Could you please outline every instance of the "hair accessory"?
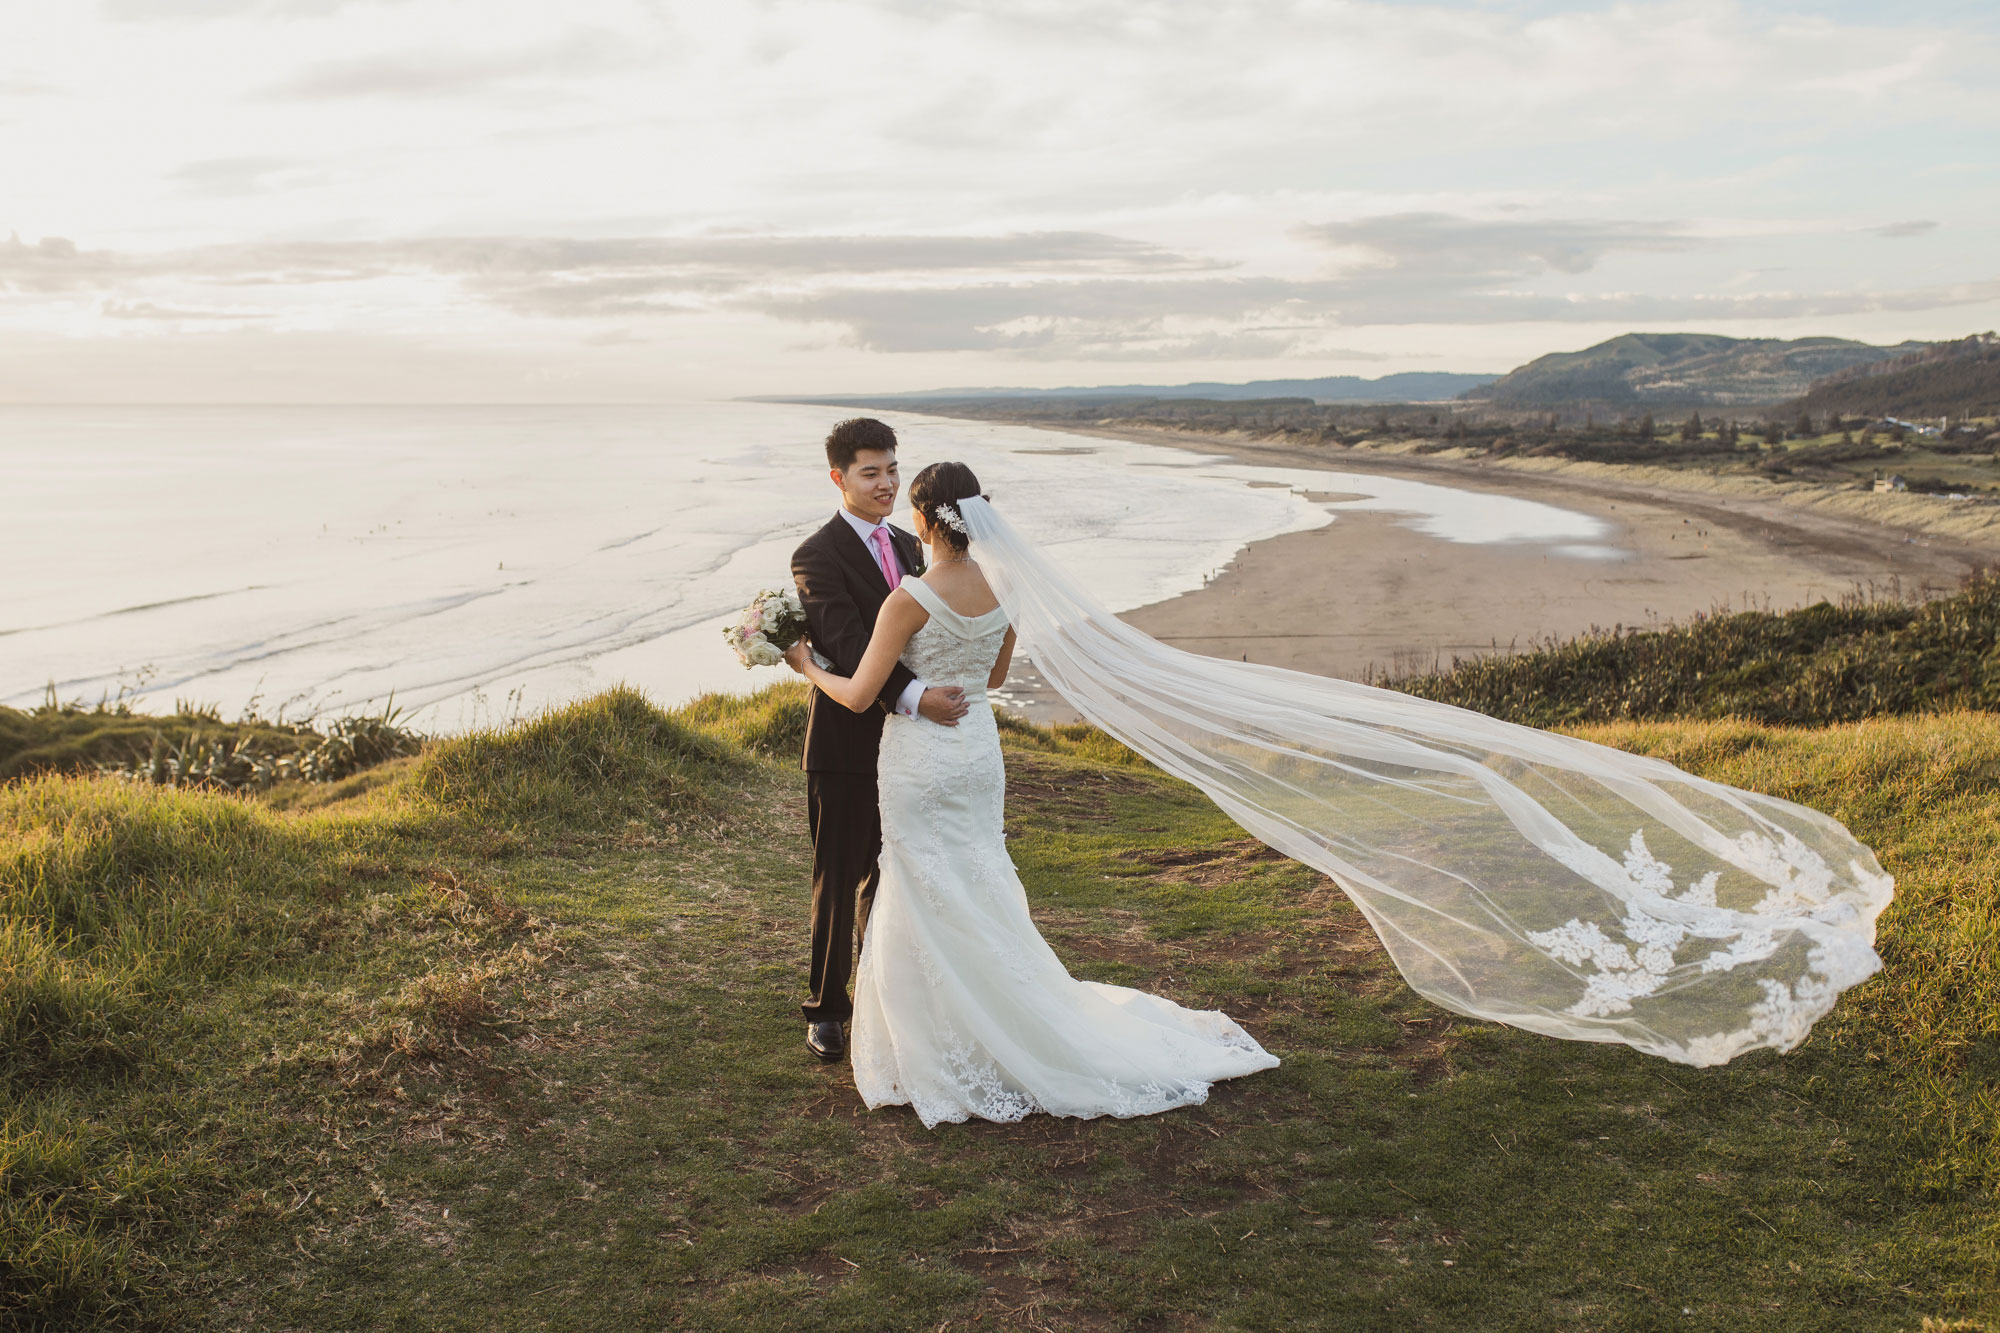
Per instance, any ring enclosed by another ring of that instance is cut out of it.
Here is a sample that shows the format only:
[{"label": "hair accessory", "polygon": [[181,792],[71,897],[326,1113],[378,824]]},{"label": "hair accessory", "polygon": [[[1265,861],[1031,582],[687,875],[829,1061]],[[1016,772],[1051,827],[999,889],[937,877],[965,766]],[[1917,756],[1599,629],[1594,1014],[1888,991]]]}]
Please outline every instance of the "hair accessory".
[{"label": "hair accessory", "polygon": [[932,516],[935,521],[941,522],[962,535],[967,533],[965,522],[955,507],[948,502],[935,505]]}]

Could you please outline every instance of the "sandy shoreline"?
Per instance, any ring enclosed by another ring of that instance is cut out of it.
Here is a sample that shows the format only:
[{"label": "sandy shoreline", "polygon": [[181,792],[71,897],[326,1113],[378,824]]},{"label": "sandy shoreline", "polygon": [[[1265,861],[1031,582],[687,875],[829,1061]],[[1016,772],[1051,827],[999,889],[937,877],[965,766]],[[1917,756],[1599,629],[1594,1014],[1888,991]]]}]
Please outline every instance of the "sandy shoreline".
[{"label": "sandy shoreline", "polygon": [[[1657,468],[1633,477],[1605,467],[1554,470],[1354,448],[1307,448],[1160,430],[1095,427],[1051,433],[1142,441],[1257,466],[1318,469],[1390,476],[1551,504],[1594,516],[1610,526],[1601,541],[1625,552],[1616,559],[1564,555],[1541,543],[1454,544],[1416,531],[1398,514],[1349,511],[1320,529],[1253,543],[1201,590],[1129,612],[1122,618],[1164,641],[1197,652],[1353,679],[1406,672],[1602,628],[1680,621],[1719,608],[1784,610],[1865,590],[1909,596],[1951,590],[1973,568],[2000,563],[2000,542],[1888,525],[1833,506],[1749,491],[1683,489],[1659,484]],[[1009,702],[1037,721],[1069,720],[1074,716],[1027,665],[1008,681]]]}]

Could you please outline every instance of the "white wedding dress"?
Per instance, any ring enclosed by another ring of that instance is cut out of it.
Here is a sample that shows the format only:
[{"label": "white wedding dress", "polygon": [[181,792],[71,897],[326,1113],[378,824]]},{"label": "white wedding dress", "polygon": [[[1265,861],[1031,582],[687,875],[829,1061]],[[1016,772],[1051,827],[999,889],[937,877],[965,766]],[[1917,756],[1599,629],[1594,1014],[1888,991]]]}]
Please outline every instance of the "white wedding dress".
[{"label": "white wedding dress", "polygon": [[901,715],[887,718],[878,760],[883,842],[881,872],[857,974],[849,1048],[857,1089],[869,1107],[908,1103],[926,1126],[974,1117],[1007,1123],[1037,1112],[1077,1117],[1146,1115],[1205,1101],[1212,1083],[1275,1066],[1280,1062],[1221,1012],[1190,1010],[1137,990],[1072,978],[1037,930],[1004,840],[1005,775],[995,719],[985,703],[986,682],[1009,628],[1004,609],[969,618],[954,611],[926,584],[911,578],[900,584],[930,612],[901,659],[930,684],[961,686],[972,709],[955,728]]}]

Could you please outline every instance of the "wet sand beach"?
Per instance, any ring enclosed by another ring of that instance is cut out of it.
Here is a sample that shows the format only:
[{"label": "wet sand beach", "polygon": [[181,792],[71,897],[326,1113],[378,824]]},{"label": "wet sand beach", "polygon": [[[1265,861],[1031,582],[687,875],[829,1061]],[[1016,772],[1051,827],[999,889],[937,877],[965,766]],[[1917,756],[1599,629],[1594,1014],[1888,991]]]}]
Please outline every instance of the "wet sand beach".
[{"label": "wet sand beach", "polygon": [[[1685,490],[1607,475],[1553,475],[1478,462],[1326,447],[1302,448],[1157,430],[1097,428],[1080,434],[1144,441],[1257,467],[1322,470],[1416,480],[1479,494],[1536,501],[1600,519],[1605,526],[1589,546],[1535,541],[1467,543],[1419,532],[1406,516],[1378,510],[1342,512],[1337,496],[1324,495],[1336,517],[1327,526],[1251,544],[1202,589],[1124,614],[1128,622],[1169,643],[1198,652],[1356,680],[1448,666],[1452,659],[1519,650],[1600,627],[1656,625],[1723,608],[1784,610],[1861,591],[1909,596],[1948,591],[1975,568],[2000,562],[2000,546],[1953,539],[1751,495]],[[1036,720],[1069,720],[1075,715],[1034,676],[1029,662],[1009,684],[1010,700]]]}]

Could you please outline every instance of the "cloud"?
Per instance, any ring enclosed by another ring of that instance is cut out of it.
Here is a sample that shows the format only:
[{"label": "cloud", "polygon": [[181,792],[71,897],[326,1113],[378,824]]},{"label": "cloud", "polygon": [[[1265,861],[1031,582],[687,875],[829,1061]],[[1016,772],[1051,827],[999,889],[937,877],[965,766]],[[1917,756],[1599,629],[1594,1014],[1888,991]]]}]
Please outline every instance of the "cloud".
[{"label": "cloud", "polygon": [[[177,21],[225,18],[253,13],[291,17],[312,17],[332,14],[362,0],[100,0],[99,10],[104,17],[115,21],[138,22]],[[377,3],[392,3],[396,0],[376,0]]]},{"label": "cloud", "polygon": [[473,292],[519,313],[569,317],[617,315],[689,309],[774,286],[907,275],[935,276],[963,270],[1104,273],[1184,270],[1213,264],[1141,242],[1084,231],[979,237],[752,237],[651,241],[456,243],[430,256],[438,270],[462,272]]},{"label": "cloud", "polygon": [[982,271],[1125,273],[1214,268],[1216,263],[1144,242],[1095,232],[1055,231],[980,236],[756,235],[647,238],[451,237],[375,241],[250,243],[150,253],[83,250],[66,238],[46,237],[31,246],[16,235],[0,245],[0,291],[41,292],[100,289],[154,279],[273,286],[352,282],[403,274],[458,278],[473,295],[521,313],[578,316],[625,313],[660,305],[671,308],[780,281]]},{"label": "cloud", "polygon": [[771,296],[757,307],[779,318],[846,325],[855,346],[881,352],[983,351],[1035,357],[1118,358],[1271,357],[1317,349],[1339,327],[1369,325],[1574,321],[1618,317],[1603,306],[1644,304],[1620,298],[1582,298],[1522,290],[1533,278],[1586,273],[1615,251],[1674,252],[1702,244],[1688,223],[1550,219],[1476,219],[1435,212],[1404,212],[1305,226],[1295,236],[1339,253],[1346,266],[1329,277],[1307,279],[1221,276],[1096,277],[951,285],[859,286]]},{"label": "cloud", "polygon": [[1940,224],[1934,220],[1910,220],[1886,224],[1866,229],[1872,234],[1884,239],[1901,239],[1925,235],[1935,230]]},{"label": "cloud", "polygon": [[2000,280],[1981,280],[1912,288],[1852,291],[1750,293],[1741,295],[1696,295],[1684,297],[1606,297],[1577,302],[1579,308],[1608,312],[1593,318],[1674,321],[1827,318],[1884,313],[1913,313],[2000,301]]},{"label": "cloud", "polygon": [[278,178],[298,173],[303,164],[299,158],[253,155],[206,159],[185,164],[166,173],[166,178],[194,193],[211,196],[238,196],[263,192],[278,187]]},{"label": "cloud", "polygon": [[585,345],[596,347],[611,347],[643,343],[650,341],[628,328],[620,327],[588,335],[582,340]]},{"label": "cloud", "polygon": [[881,352],[997,351],[1036,356],[1157,356],[1167,348],[1238,348],[1241,355],[1265,355],[1289,345],[1293,337],[1244,331],[1236,326],[1256,315],[1285,311],[1288,304],[1314,300],[1318,286],[1267,277],[1162,281],[1095,280],[1041,281],[953,286],[848,288],[752,301],[760,312],[791,320],[847,325],[856,346]]},{"label": "cloud", "polygon": [[[102,281],[106,276],[104,259],[84,255],[72,241],[66,238],[45,236],[32,245],[23,242],[16,232],[0,248],[0,292],[48,293],[72,290],[93,280]],[[92,277],[80,279],[78,275],[88,272]]]},{"label": "cloud", "polygon": [[258,7],[262,0],[100,0],[99,11],[104,17],[116,21],[150,21],[213,18],[239,14]]},{"label": "cloud", "polygon": [[238,320],[271,318],[270,312],[166,306],[150,302],[121,302],[113,300],[105,302],[99,312],[110,318],[153,320]]},{"label": "cloud", "polygon": [[129,403],[302,402],[600,401],[673,398],[659,386],[665,375],[660,359],[643,348],[578,350],[570,358],[548,345],[509,345],[477,337],[389,332],[288,330],[219,321],[184,327],[162,324],[160,337],[57,338],[0,327],[0,402],[125,402]]},{"label": "cloud", "polygon": [[853,345],[875,352],[985,352],[1040,359],[1122,360],[1314,354],[1342,329],[1359,326],[1621,323],[1707,323],[1919,312],[2000,301],[2000,280],[1878,291],[1776,292],[1655,296],[1635,293],[1582,295],[1458,291],[1396,293],[1371,276],[1361,279],[1120,280],[836,291],[761,303],[759,310],[782,319],[843,325]]},{"label": "cloud", "polygon": [[1381,267],[1404,273],[1414,273],[1440,284],[1490,283],[1517,280],[1553,271],[1573,275],[1589,271],[1607,255],[1617,251],[1683,252],[1700,244],[1686,223],[1585,220],[1484,220],[1433,212],[1410,212],[1305,226],[1295,232],[1302,238],[1325,246],[1360,249]]},{"label": "cloud", "polygon": [[[533,81],[550,87],[562,81],[640,65],[651,60],[644,46],[630,37],[599,30],[577,30],[560,39],[507,51],[474,55],[452,50],[415,50],[309,66],[299,74],[264,89],[258,96],[278,100],[332,100],[388,97],[421,98],[455,97]],[[584,89],[572,89],[571,96],[584,96]]]}]

